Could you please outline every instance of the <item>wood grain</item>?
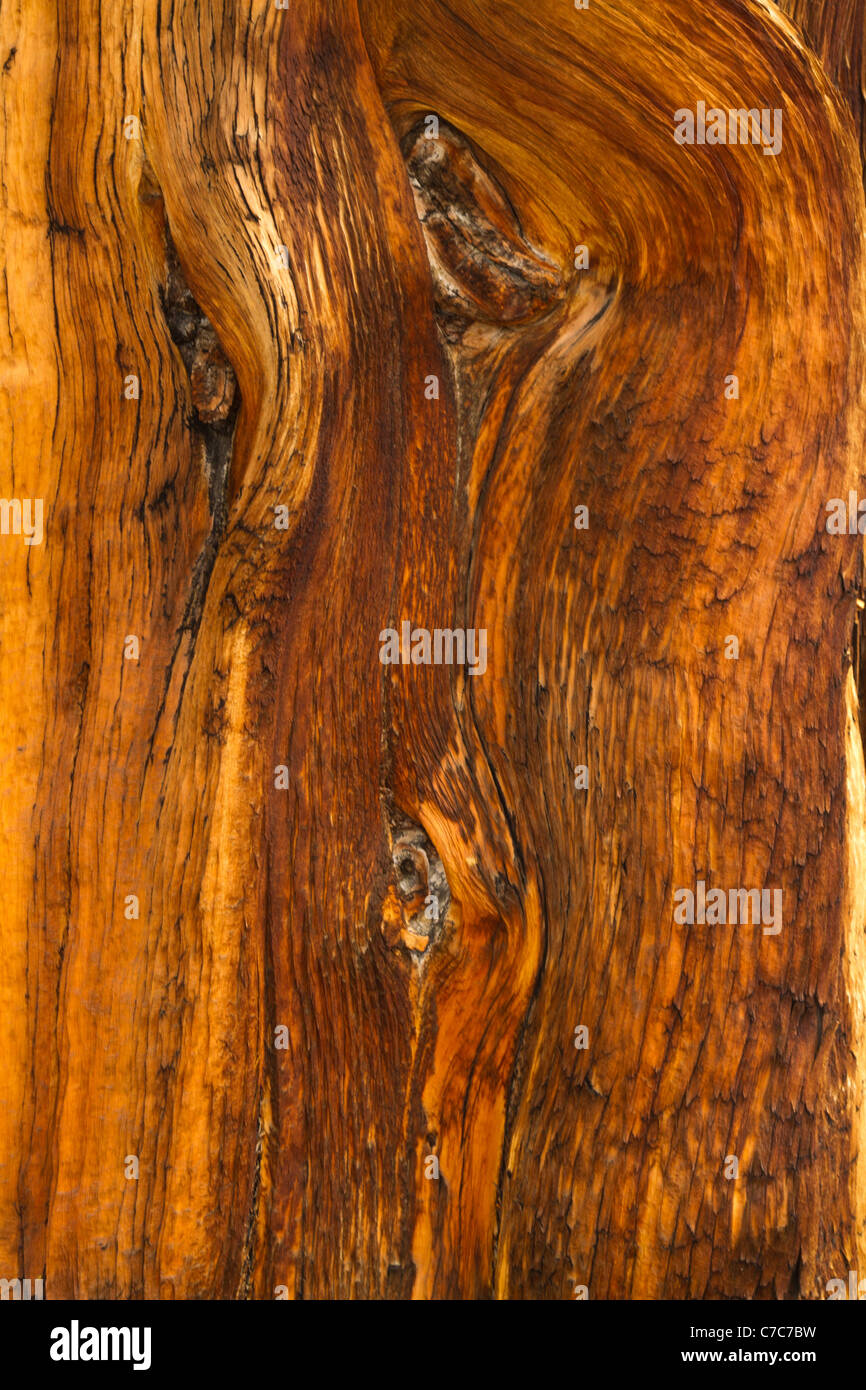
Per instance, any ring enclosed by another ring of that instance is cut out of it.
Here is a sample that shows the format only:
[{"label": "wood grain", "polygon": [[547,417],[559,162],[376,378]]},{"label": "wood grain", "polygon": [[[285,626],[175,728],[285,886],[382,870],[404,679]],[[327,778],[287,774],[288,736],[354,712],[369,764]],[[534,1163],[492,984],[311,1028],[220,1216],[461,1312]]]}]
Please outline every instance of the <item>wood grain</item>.
[{"label": "wood grain", "polygon": [[[863,541],[825,531],[826,501],[863,487],[865,289],[860,6],[754,0],[554,3],[351,0],[346,4],[46,4],[35,1],[0,14],[5,353],[0,387],[1,495],[45,499],[45,543],[0,535],[0,851],[6,874],[0,978],[8,1047],[0,1081],[0,1276],[45,1277],[47,1297],[471,1299],[618,1298],[815,1298],[866,1258],[864,1223],[866,791],[854,660]],[[675,923],[674,891],[697,883],[783,890],[783,931]],[[676,144],[673,113],[698,104],[783,110],[783,149]],[[485,631],[486,666],[380,663],[381,632],[413,628]],[[432,887],[442,912],[432,928],[421,910]]]}]

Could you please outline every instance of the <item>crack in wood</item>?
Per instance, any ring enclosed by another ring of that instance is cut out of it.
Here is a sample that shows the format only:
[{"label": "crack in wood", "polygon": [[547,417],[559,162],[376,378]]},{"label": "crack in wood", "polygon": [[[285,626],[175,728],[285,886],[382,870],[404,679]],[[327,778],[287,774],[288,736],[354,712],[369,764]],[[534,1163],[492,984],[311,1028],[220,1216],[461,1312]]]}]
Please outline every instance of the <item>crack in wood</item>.
[{"label": "crack in wood", "polygon": [[198,304],[184,276],[167,221],[165,225],[166,283],[163,293],[163,305],[169,330],[184,362],[189,377],[194,417],[191,423],[204,442],[206,474],[215,529],[220,531],[225,521],[225,497],[227,473],[240,399],[235,372],[212,325]]}]

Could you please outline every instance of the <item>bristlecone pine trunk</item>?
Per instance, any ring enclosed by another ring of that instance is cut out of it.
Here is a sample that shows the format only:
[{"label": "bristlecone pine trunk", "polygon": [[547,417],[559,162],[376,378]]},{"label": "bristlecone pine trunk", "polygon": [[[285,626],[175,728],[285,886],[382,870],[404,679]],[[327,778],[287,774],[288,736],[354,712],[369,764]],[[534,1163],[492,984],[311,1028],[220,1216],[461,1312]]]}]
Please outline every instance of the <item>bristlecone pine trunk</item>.
[{"label": "bristlecone pine trunk", "polygon": [[[0,817],[4,895],[0,926],[0,1276],[44,1278],[46,1298],[824,1298],[827,1281],[866,1267],[866,793],[858,698],[861,536],[828,532],[828,502],[863,491],[866,270],[861,166],[863,0],[655,0],[465,0],[120,2],[28,0],[0,11],[4,361],[0,397]],[[781,145],[678,143],[674,114],[699,106],[782,112]],[[702,921],[701,889],[781,891],[781,920]]]}]

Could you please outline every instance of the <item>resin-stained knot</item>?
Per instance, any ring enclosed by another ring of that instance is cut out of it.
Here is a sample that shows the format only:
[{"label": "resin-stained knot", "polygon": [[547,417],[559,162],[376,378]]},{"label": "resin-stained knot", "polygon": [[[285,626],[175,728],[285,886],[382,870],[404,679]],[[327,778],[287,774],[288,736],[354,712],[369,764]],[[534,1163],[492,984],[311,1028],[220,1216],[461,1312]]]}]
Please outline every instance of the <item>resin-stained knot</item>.
[{"label": "resin-stained knot", "polygon": [[383,914],[392,929],[391,936],[413,951],[424,952],[443,928],[451,901],[450,890],[442,863],[427,835],[420,827],[407,828],[393,841],[392,854],[394,877]]}]

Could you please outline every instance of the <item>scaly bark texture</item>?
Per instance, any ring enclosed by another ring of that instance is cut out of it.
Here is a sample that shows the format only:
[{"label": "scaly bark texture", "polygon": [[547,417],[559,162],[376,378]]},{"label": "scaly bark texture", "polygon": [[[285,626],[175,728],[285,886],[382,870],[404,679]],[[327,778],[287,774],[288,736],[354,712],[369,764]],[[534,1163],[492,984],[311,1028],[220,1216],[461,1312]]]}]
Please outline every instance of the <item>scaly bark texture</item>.
[{"label": "scaly bark texture", "polygon": [[[860,7],[790,2],[791,20],[764,0],[593,0],[585,12],[551,0],[312,3],[26,3],[0,13],[4,366],[0,389],[2,497],[45,499],[44,543],[0,534],[0,755],[7,770],[0,812],[6,891],[0,975],[8,1054],[0,1080],[0,1277],[45,1277],[47,1297],[490,1299],[820,1297],[865,1258],[866,790],[853,663],[861,542],[825,531],[826,501],[862,487],[866,265],[859,134]],[[707,885],[783,890],[783,930],[675,923],[674,891]],[[676,144],[673,112],[698,105],[783,110],[783,149]],[[380,663],[381,631],[484,629],[487,667]]]}]

